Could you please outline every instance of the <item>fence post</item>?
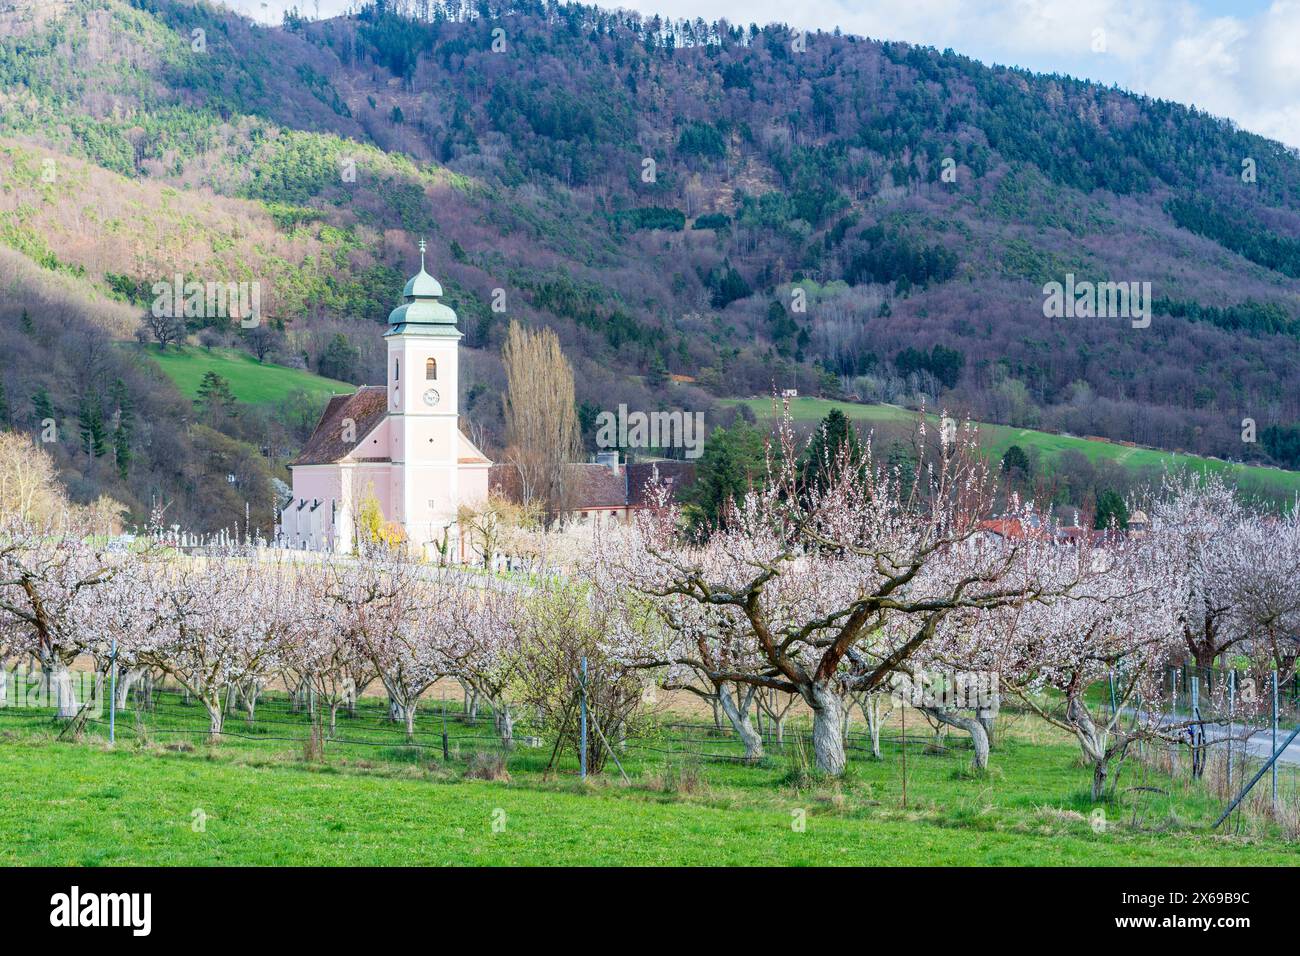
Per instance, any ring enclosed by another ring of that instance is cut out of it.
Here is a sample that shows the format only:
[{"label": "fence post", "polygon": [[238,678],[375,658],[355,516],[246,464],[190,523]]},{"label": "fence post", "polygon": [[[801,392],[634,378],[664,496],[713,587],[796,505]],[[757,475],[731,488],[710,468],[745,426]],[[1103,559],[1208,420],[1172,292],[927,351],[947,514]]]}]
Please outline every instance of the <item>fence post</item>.
[{"label": "fence post", "polygon": [[[117,667],[117,644],[115,634],[112,639],[111,650],[111,664],[109,714],[109,738],[110,745],[115,745],[115,723],[116,701]],[[0,675],[0,680],[4,679],[4,675]]]},{"label": "fence post", "polygon": [[1230,793],[1232,785],[1233,753],[1233,720],[1235,709],[1235,667],[1229,671],[1228,679],[1229,713],[1227,766],[1227,787]]},{"label": "fence post", "polygon": [[587,659],[584,655],[581,659],[580,697],[580,744],[579,748],[580,764],[580,777],[585,780],[587,773],[587,694],[586,690],[587,680]]},{"label": "fence post", "polygon": [[[1275,667],[1272,673],[1272,750],[1275,755],[1277,751],[1278,719],[1278,674]],[[1271,775],[1272,792],[1271,796],[1273,809],[1276,810],[1277,794],[1277,763],[1275,759],[1272,764]]]},{"label": "fence post", "polygon": [[444,762],[449,762],[449,753],[448,738],[446,722],[446,710],[447,706],[445,689],[442,695],[441,718],[442,718],[441,739]]}]

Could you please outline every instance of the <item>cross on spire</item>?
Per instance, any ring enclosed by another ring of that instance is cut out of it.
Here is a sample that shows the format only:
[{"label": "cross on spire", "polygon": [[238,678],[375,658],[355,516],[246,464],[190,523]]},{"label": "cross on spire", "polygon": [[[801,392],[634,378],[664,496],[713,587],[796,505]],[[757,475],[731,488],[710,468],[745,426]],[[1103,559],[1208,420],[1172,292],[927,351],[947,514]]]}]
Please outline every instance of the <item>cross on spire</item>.
[{"label": "cross on spire", "polygon": [[421,255],[421,270],[425,270],[425,254],[427,246],[425,239],[421,238],[419,241],[418,245]]}]

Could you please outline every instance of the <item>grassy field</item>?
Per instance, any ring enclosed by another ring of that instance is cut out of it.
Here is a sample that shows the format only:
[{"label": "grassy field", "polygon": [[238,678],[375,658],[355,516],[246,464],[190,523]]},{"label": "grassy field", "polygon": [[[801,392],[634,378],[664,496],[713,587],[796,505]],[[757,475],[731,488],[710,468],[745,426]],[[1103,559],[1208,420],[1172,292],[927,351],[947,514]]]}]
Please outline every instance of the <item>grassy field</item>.
[{"label": "grassy field", "polygon": [[193,399],[206,372],[212,371],[228,381],[236,400],[248,404],[272,404],[282,401],[294,392],[302,391],[324,403],[330,394],[355,392],[355,386],[319,376],[308,371],[267,363],[260,363],[252,356],[237,349],[219,348],[207,349],[193,346],[169,347],[165,352],[150,344],[146,346],[132,346],[155,361],[186,397]]},{"label": "grassy field", "polygon": [[986,776],[969,772],[970,753],[956,736],[939,748],[928,747],[924,724],[906,752],[906,806],[903,800],[903,752],[895,739],[879,762],[855,750],[846,779],[830,783],[807,779],[793,743],[753,767],[718,758],[737,753],[731,740],[673,724],[631,742],[619,757],[631,779],[624,783],[614,765],[587,784],[577,780],[571,754],[549,780],[542,775],[551,748],[518,746],[508,758],[509,780],[486,781],[466,776],[474,755],[493,752],[489,725],[448,720],[451,761],[441,759],[439,704],[428,703],[416,738],[433,746],[410,749],[382,720],[383,702],[364,699],[357,716],[341,719],[339,735],[355,743],[328,743],[322,760],[306,760],[300,737],[307,725],[282,702],[267,701],[252,729],[232,715],[220,746],[201,744],[202,711],[163,704],[147,721],[122,714],[117,747],[109,748],[97,723],[80,743],[58,742],[45,714],[0,709],[0,776],[12,782],[0,807],[0,865],[182,864],[425,865],[505,864],[1172,865],[1296,864],[1300,850],[1275,824],[1247,817],[1241,832],[1216,833],[1207,829],[1222,801],[1194,783],[1129,762],[1116,800],[1102,806],[1106,826],[1096,827],[1076,744],[1025,716],[1004,715],[1002,737]]},{"label": "grassy field", "polygon": [[[1046,462],[1066,451],[1078,451],[1095,463],[1106,461],[1136,470],[1147,469],[1157,473],[1166,468],[1189,468],[1217,473],[1240,483],[1243,488],[1259,491],[1274,497],[1290,497],[1300,493],[1300,473],[1265,467],[1240,465],[1204,457],[1128,446],[1104,440],[1080,438],[986,423],[979,423],[980,446],[990,455],[1000,458],[1011,445],[1038,449]],[[880,424],[909,424],[915,422],[916,412],[894,405],[870,405],[801,397],[790,401],[792,419],[798,422],[818,422],[833,408],[839,408],[847,417],[868,427]],[[774,415],[771,398],[728,400],[732,404],[748,405],[761,420],[769,419]],[[931,415],[927,418],[937,423],[937,416]]]}]

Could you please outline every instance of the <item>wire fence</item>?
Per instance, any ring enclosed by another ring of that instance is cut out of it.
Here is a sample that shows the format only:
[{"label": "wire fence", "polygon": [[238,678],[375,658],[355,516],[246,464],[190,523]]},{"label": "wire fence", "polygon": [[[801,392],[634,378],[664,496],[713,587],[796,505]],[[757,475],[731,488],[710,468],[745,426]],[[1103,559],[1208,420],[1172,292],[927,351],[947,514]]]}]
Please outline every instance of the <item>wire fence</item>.
[{"label": "wire fence", "polygon": [[[261,689],[251,701],[232,686],[223,701],[220,730],[215,732],[206,706],[184,688],[165,679],[135,682],[121,698],[115,711],[109,713],[107,684],[96,675],[82,673],[77,700],[94,703],[75,722],[83,732],[127,745],[193,746],[214,739],[245,745],[276,745],[336,759],[407,764],[424,761],[466,766],[482,754],[509,749],[512,764],[535,770],[551,765],[559,772],[576,772],[580,766],[574,729],[559,741],[558,721],[528,708],[513,714],[508,743],[498,727],[498,716],[488,704],[471,705],[460,693],[435,693],[421,699],[409,724],[385,696],[361,696],[333,707],[314,700],[312,695]],[[609,728],[609,746],[617,760],[639,756],[644,762],[683,761],[740,764],[750,759],[729,723],[661,714],[638,722],[634,728]],[[921,720],[905,734],[896,726],[884,728],[873,737],[861,720],[845,728],[844,743],[848,759],[866,759],[904,749],[934,754],[970,749],[966,741],[927,728]],[[0,728],[45,733],[64,732],[68,723],[55,721],[56,706],[39,685],[47,677],[38,671],[9,673],[7,706],[0,706]],[[767,757],[812,757],[812,732],[806,715],[779,722],[759,716],[755,724]]]},{"label": "wire fence", "polygon": [[[397,772],[440,769],[458,774],[503,770],[577,775],[581,765],[575,728],[560,736],[557,719],[527,708],[515,714],[508,743],[489,704],[472,705],[456,688],[440,689],[421,699],[409,724],[385,696],[362,696],[331,707],[307,694],[265,688],[249,699],[231,687],[223,700],[220,731],[214,735],[208,708],[180,686],[163,679],[135,682],[111,712],[107,705],[107,689],[96,675],[82,675],[82,699],[99,701],[76,721],[81,733],[103,739],[114,738],[117,745],[190,751],[215,737],[223,748],[237,748],[270,759],[319,761],[367,769],[386,768]],[[606,727],[607,746],[619,771],[652,776],[668,768],[700,765],[733,766],[749,762],[742,742],[728,723],[664,712],[629,727]],[[1177,779],[1201,778],[1208,789],[1227,802],[1272,753],[1268,736],[1261,728],[1256,745],[1212,739],[1200,771],[1192,769],[1191,747],[1153,743],[1142,745],[1140,758]],[[917,712],[909,711],[904,726],[895,718],[872,733],[862,715],[844,728],[844,746],[849,763],[881,759],[897,762],[927,756],[970,755],[970,738],[927,723]],[[46,677],[39,671],[8,674],[6,706],[0,706],[0,737],[8,731],[67,736],[70,722],[55,720],[56,707],[41,692],[25,694]],[[755,720],[767,766],[803,774],[812,766],[812,727],[805,713],[780,722],[760,713]],[[1294,810],[1300,828],[1300,768],[1285,760],[1255,788],[1246,809],[1262,813]],[[1007,706],[998,719],[995,741],[1007,724],[1032,715]],[[1189,673],[1171,675],[1171,681],[1208,677]],[[1279,700],[1285,699],[1285,682],[1279,686]]]},{"label": "wire fence", "polygon": [[1165,679],[1170,711],[1176,715],[1195,716],[1197,712],[1207,719],[1233,719],[1262,727],[1271,727],[1275,718],[1279,728],[1293,729],[1300,721],[1300,681],[1296,674],[1255,668],[1208,668],[1187,663],[1167,670]]}]

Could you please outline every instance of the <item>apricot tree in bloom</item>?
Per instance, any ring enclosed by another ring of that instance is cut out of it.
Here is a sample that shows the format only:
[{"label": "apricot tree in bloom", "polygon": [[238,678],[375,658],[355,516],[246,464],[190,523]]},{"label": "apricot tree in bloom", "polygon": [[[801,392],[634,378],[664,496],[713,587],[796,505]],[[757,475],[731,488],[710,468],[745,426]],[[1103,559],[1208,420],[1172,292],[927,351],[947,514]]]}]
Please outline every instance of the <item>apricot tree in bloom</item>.
[{"label": "apricot tree in bloom", "polygon": [[441,676],[438,647],[451,627],[450,590],[424,578],[429,569],[408,559],[398,550],[380,546],[370,549],[357,558],[338,556],[327,565],[326,599],[334,605],[331,619],[372,663],[389,696],[392,719],[404,721],[408,740],[414,740],[416,713],[420,696]]},{"label": "apricot tree in bloom", "polygon": [[294,592],[304,612],[286,648],[285,666],[295,679],[292,685],[307,691],[312,717],[321,709],[328,713],[328,733],[332,736],[337,732],[337,716],[341,708],[354,706],[357,696],[376,675],[374,664],[361,643],[353,638],[345,605],[330,598],[331,575],[318,573],[312,568],[296,575]]},{"label": "apricot tree in bloom", "polygon": [[83,536],[77,529],[58,524],[39,524],[10,517],[0,528],[0,628],[16,637],[17,649],[38,659],[47,677],[50,691],[57,703],[57,717],[74,718],[78,709],[70,667],[79,655],[97,653],[102,658],[104,633],[97,625],[110,581],[140,557],[132,553],[111,553],[102,541]]},{"label": "apricot tree in bloom", "polygon": [[504,747],[512,747],[515,716],[515,693],[527,660],[523,652],[523,639],[528,630],[527,617],[530,612],[526,599],[519,590],[506,586],[482,587],[458,579],[445,581],[451,626],[442,637],[437,648],[441,661],[440,670],[460,681],[492,708],[495,728]]},{"label": "apricot tree in bloom", "polygon": [[1211,668],[1217,659],[1251,638],[1251,626],[1240,605],[1239,577],[1257,556],[1243,552],[1242,529],[1252,518],[1234,490],[1215,475],[1165,476],[1161,493],[1152,510],[1152,537],[1157,541],[1164,559],[1179,572],[1182,588],[1174,597],[1185,649],[1199,668]]},{"label": "apricot tree in bloom", "polygon": [[592,578],[597,584],[597,598],[609,611],[610,628],[605,638],[611,653],[633,668],[656,671],[659,685],[664,689],[690,692],[721,709],[743,746],[746,761],[756,761],[763,757],[763,741],[750,716],[758,692],[769,690],[756,683],[738,681],[721,675],[761,672],[763,659],[749,639],[745,617],[734,607],[700,602],[687,597],[653,599],[625,586],[616,566],[598,562],[592,567]]},{"label": "apricot tree in bloom", "polygon": [[1278,669],[1281,682],[1289,679],[1296,671],[1297,658],[1300,654],[1300,511],[1294,510],[1283,516],[1255,515],[1237,525],[1232,531],[1224,557],[1231,574],[1226,589],[1236,617],[1257,660]]},{"label": "apricot tree in bloom", "polygon": [[237,685],[256,686],[284,666],[285,651],[300,612],[292,588],[293,575],[284,567],[263,565],[246,554],[232,553],[157,563],[149,579],[158,607],[158,617],[137,646],[134,657],[143,665],[156,667],[168,674],[204,705],[209,717],[209,742],[217,742],[223,730],[226,696]]},{"label": "apricot tree in bloom", "polygon": [[[1100,800],[1112,769],[1136,742],[1147,738],[1186,743],[1186,729],[1194,720],[1170,720],[1163,715],[1164,669],[1181,651],[1182,625],[1177,598],[1188,586],[1177,568],[1165,557],[1159,541],[1112,541],[1100,548],[1088,543],[1058,547],[1052,554],[1052,567],[1045,572],[1047,588],[1060,581],[1074,582],[1069,594],[995,613],[976,625],[989,634],[989,664],[1000,670],[1003,686],[1008,686],[1042,718],[1074,734],[1093,772],[1092,797]],[[1089,697],[1089,690],[1104,689],[1103,697]]]},{"label": "apricot tree in bloom", "polygon": [[[671,622],[682,602],[692,602],[729,616],[745,652],[723,665],[702,658],[683,643],[668,645],[660,663],[701,668],[711,679],[798,693],[814,713],[813,742],[818,770],[836,776],[846,769],[842,730],[845,693],[877,689],[938,634],[948,616],[964,611],[988,611],[1039,599],[1044,594],[1035,567],[1046,548],[1029,538],[1019,541],[977,539],[980,520],[989,516],[994,490],[993,475],[976,449],[973,425],[928,444],[923,419],[917,430],[915,467],[907,469],[876,460],[869,439],[859,451],[846,445],[820,469],[817,482],[803,482],[788,418],[779,431],[779,450],[769,456],[766,486],[750,491],[703,542],[684,536],[682,516],[661,488],[652,490],[653,504],[626,534],[608,535],[597,544],[596,563],[606,594],[626,587],[648,599],[663,622]],[[854,674],[847,673],[844,664],[851,650],[863,664]]]}]

